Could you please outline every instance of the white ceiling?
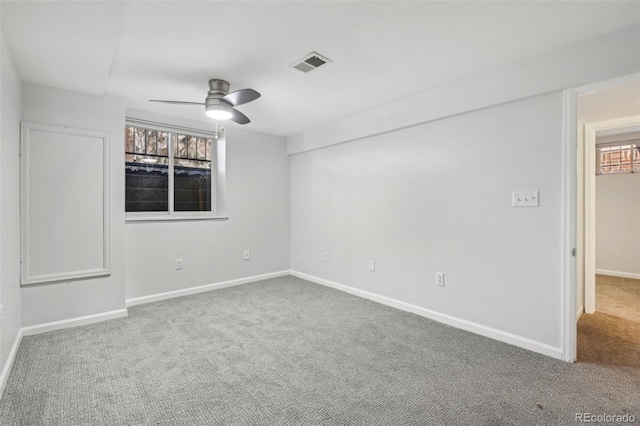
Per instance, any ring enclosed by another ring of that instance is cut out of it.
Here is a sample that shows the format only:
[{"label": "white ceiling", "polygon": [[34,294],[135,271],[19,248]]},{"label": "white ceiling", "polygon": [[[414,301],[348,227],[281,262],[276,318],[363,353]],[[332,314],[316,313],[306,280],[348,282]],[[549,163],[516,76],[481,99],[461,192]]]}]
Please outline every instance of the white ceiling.
[{"label": "white ceiling", "polygon": [[[149,104],[149,98],[203,102],[210,77],[229,80],[232,90],[250,87],[262,93],[261,99],[238,108],[253,120],[245,129],[285,136],[310,129],[462,78],[640,22],[640,2],[589,1],[551,2],[475,2],[378,1],[374,2],[240,1],[135,1],[33,2],[2,1],[2,27],[23,81],[97,95],[108,94],[125,97],[129,107],[195,119],[205,119],[203,107]],[[288,66],[313,50],[334,62],[306,75]]]}]

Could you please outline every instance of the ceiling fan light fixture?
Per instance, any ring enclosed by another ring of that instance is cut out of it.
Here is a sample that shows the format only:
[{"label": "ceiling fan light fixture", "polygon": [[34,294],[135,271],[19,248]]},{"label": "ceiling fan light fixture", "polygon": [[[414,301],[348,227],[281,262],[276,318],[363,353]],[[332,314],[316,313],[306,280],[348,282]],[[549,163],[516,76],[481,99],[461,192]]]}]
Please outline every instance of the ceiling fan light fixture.
[{"label": "ceiling fan light fixture", "polygon": [[243,89],[229,93],[229,82],[219,79],[210,79],[209,84],[210,89],[207,93],[207,96],[204,103],[166,100],[150,100],[150,102],[156,102],[183,105],[198,105],[205,106],[205,115],[216,121],[224,121],[229,120],[242,125],[250,123],[250,119],[245,115],[233,107],[254,101],[260,97],[260,93],[252,89]]},{"label": "ceiling fan light fixture", "polygon": [[225,105],[218,104],[216,105],[208,105],[206,108],[206,115],[211,118],[218,121],[222,121],[230,119],[233,115],[232,108]]}]

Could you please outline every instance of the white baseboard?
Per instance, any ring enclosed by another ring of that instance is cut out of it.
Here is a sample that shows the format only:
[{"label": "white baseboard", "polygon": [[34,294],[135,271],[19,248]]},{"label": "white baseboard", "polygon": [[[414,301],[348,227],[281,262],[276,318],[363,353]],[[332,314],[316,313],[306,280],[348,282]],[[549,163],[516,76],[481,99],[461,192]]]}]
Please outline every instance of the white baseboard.
[{"label": "white baseboard", "polygon": [[640,280],[640,274],[634,273],[623,272],[606,270],[598,269],[595,270],[596,274],[603,275],[605,275],[617,277],[628,278]]},{"label": "white baseboard", "polygon": [[562,359],[562,349],[509,333],[481,325],[476,323],[433,311],[428,309],[394,299],[341,284],[292,270],[291,275],[313,282],[330,287],[361,297],[392,307],[409,312],[458,328],[516,346],[552,357],[558,359]]},{"label": "white baseboard", "polygon": [[584,312],[584,310],[583,306],[579,306],[577,309],[576,317],[578,321]]},{"label": "white baseboard", "polygon": [[254,282],[277,277],[290,275],[292,273],[288,270],[259,275],[238,279],[222,282],[210,284],[173,291],[146,296],[128,299],[126,299],[126,306],[129,307],[142,304],[184,296],[200,293],[233,286]]},{"label": "white baseboard", "polygon": [[36,325],[35,326],[23,327],[21,330],[23,336],[27,336],[34,335],[56,330],[63,329],[100,322],[104,321],[128,316],[128,312],[126,308],[124,309],[116,310],[87,316],[79,317],[53,322]]},{"label": "white baseboard", "polygon": [[0,398],[2,397],[6,384],[14,362],[15,358],[23,336],[23,332],[22,329],[19,329],[13,344],[7,360],[2,371],[0,375]]}]

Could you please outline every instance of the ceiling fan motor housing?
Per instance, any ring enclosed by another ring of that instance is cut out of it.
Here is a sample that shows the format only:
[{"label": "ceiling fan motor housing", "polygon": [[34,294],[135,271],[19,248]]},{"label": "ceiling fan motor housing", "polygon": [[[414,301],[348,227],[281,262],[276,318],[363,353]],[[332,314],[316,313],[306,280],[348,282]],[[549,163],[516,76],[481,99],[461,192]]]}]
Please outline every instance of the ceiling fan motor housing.
[{"label": "ceiling fan motor housing", "polygon": [[218,79],[210,79],[209,84],[210,90],[208,91],[208,95],[205,101],[205,105],[217,105],[221,104],[220,99],[228,94],[230,86],[228,82],[224,80]]}]

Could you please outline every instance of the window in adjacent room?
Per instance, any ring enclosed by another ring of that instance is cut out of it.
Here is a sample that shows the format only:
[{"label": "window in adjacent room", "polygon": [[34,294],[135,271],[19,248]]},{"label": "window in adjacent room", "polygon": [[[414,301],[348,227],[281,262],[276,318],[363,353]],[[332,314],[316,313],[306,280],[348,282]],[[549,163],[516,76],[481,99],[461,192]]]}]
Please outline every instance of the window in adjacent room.
[{"label": "window in adjacent room", "polygon": [[129,219],[137,217],[154,218],[174,218],[215,217],[216,186],[219,134],[132,121],[128,121],[125,130],[125,163],[126,183],[125,208]]},{"label": "window in adjacent room", "polygon": [[602,144],[596,145],[596,174],[634,173],[640,171],[640,141],[630,141]]}]

